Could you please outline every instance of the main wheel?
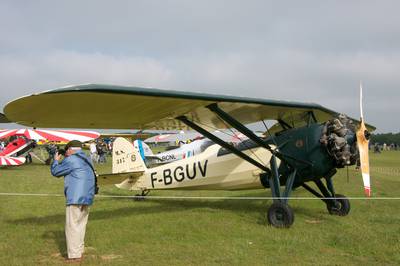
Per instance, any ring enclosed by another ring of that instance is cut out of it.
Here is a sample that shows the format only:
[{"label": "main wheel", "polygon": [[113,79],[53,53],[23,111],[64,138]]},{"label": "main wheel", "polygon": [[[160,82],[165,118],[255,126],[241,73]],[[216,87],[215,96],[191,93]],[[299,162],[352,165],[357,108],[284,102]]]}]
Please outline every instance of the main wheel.
[{"label": "main wheel", "polygon": [[294,220],[294,213],[290,206],[284,203],[280,202],[274,202],[269,208],[267,216],[269,224],[275,227],[282,228],[287,228],[291,226],[293,224]]},{"label": "main wheel", "polygon": [[343,195],[339,194],[336,194],[336,207],[334,203],[328,203],[327,206],[328,212],[333,215],[344,216],[348,215],[348,214],[350,211],[350,203],[348,199]]}]

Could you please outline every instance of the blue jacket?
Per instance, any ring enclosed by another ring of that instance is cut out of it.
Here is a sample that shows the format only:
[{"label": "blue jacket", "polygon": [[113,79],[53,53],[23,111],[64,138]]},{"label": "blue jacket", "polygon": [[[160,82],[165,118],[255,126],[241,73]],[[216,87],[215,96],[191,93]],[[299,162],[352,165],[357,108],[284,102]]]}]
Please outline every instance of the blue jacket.
[{"label": "blue jacket", "polygon": [[90,164],[91,161],[86,155],[83,151],[78,151],[73,155],[67,157],[60,163],[55,159],[51,166],[51,175],[58,177],[64,176],[64,192],[66,199],[66,205],[92,205],[95,192],[95,179],[94,174],[92,169],[85,160],[77,156],[78,155],[85,158]]}]

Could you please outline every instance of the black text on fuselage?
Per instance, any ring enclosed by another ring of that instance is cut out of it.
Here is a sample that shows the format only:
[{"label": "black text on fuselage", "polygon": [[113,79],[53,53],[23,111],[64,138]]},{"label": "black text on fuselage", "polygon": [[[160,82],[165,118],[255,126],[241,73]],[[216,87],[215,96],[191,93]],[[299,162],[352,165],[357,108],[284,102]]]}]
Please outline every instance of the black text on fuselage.
[{"label": "black text on fuselage", "polygon": [[153,189],[156,183],[162,183],[166,186],[170,185],[175,182],[179,183],[185,180],[191,180],[195,179],[199,177],[206,177],[208,159],[204,161],[202,162],[199,161],[192,164],[187,164],[184,166],[178,166],[172,169],[168,168],[163,170],[159,172],[155,171],[150,173],[151,183]]}]

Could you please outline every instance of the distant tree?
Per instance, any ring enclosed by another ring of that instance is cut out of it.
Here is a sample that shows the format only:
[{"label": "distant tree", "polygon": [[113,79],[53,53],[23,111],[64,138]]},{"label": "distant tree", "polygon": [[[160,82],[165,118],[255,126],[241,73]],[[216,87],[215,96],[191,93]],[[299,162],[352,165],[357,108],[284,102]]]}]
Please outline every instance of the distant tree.
[{"label": "distant tree", "polygon": [[396,134],[391,133],[373,134],[371,136],[371,140],[372,144],[377,143],[382,144],[384,143],[389,144],[394,143],[398,145],[400,145],[400,132],[398,133],[394,133]]}]

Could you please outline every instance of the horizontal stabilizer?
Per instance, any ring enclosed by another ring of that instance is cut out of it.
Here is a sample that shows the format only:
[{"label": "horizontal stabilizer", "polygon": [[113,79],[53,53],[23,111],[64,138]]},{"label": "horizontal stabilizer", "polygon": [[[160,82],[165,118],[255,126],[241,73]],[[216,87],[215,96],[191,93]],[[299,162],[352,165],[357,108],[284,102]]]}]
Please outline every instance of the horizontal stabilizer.
[{"label": "horizontal stabilizer", "polygon": [[146,156],[146,159],[156,160],[163,161],[159,156],[155,155],[148,155],[150,156]]},{"label": "horizontal stabilizer", "polygon": [[100,185],[114,184],[118,184],[126,180],[126,179],[130,179],[133,182],[135,182],[138,178],[139,177],[143,175],[144,171],[139,171],[141,172],[120,173],[114,174],[103,174],[98,176],[97,179],[97,184]]}]

